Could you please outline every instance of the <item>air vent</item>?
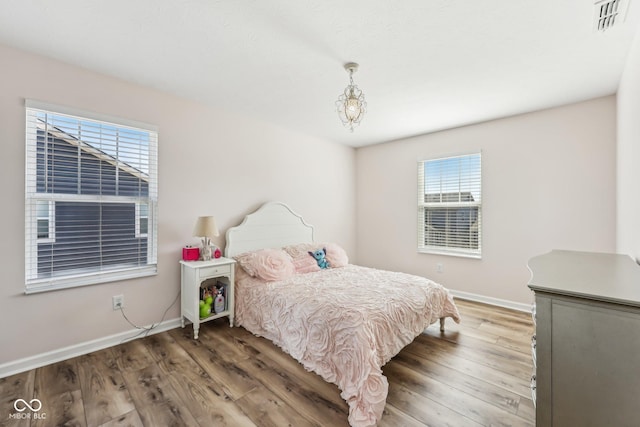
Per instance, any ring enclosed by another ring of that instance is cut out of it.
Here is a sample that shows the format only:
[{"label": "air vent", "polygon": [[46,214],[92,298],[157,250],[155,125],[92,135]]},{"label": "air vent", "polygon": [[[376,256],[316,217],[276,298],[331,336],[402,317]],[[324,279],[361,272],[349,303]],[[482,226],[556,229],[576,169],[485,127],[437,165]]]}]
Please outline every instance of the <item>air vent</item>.
[{"label": "air vent", "polygon": [[596,0],[594,6],[595,6],[594,21],[594,31],[603,32],[623,22],[626,8],[626,0]]}]

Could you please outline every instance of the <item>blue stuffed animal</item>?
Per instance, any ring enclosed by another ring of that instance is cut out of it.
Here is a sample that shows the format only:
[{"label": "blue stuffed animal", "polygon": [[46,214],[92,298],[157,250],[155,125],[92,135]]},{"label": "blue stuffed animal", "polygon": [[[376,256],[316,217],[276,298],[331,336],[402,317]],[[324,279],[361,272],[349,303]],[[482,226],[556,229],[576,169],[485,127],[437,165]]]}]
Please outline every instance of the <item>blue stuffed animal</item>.
[{"label": "blue stuffed animal", "polygon": [[324,248],[320,250],[317,250],[314,252],[309,251],[308,253],[317,261],[318,266],[322,269],[326,269],[330,267],[329,263],[326,259],[326,248]]}]

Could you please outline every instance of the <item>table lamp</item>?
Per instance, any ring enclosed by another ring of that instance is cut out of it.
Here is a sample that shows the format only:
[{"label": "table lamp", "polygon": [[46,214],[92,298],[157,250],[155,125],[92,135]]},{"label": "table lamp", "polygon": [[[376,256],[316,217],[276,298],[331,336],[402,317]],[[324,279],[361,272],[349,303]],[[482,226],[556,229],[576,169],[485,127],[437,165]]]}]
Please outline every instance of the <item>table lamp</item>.
[{"label": "table lamp", "polygon": [[214,237],[219,236],[219,232],[214,217],[210,216],[202,216],[198,218],[193,231],[193,236],[202,238],[202,245],[201,256],[202,260],[211,260],[212,256],[211,247],[211,238]]}]

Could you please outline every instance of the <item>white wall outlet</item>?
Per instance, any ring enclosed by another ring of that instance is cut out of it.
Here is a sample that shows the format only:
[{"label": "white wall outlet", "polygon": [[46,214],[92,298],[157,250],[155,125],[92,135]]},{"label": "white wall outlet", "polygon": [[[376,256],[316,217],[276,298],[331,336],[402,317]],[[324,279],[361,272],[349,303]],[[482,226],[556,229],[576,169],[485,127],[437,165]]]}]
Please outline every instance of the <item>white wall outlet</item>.
[{"label": "white wall outlet", "polygon": [[124,308],[124,297],[121,293],[121,295],[116,295],[112,297],[112,301],[113,309],[114,311],[119,309]]},{"label": "white wall outlet", "polygon": [[436,268],[437,273],[443,273],[444,267],[443,269],[443,264],[441,263],[437,263]]}]

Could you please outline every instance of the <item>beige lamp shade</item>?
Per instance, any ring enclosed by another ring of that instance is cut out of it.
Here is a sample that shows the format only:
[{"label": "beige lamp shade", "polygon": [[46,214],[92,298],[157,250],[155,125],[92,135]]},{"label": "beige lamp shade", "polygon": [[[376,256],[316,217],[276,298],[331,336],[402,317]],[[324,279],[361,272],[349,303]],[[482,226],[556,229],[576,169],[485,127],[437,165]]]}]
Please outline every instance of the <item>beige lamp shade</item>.
[{"label": "beige lamp shade", "polygon": [[204,237],[211,238],[219,235],[219,233],[215,220],[213,216],[202,216],[198,218],[193,231],[193,236],[200,237]]}]

